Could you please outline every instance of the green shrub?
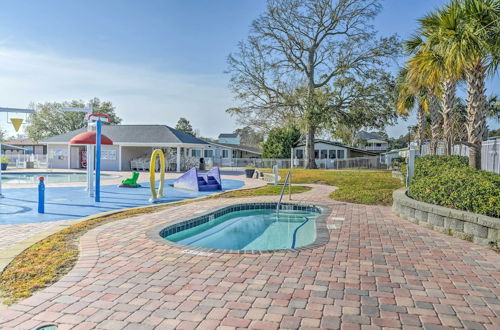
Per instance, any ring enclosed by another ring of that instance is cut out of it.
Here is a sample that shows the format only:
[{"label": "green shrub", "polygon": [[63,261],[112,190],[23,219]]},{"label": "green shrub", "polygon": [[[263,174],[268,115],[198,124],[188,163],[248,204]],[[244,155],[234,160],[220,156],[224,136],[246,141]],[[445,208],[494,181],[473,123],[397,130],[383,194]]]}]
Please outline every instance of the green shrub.
[{"label": "green shrub", "polygon": [[446,207],[463,210],[494,217],[500,217],[500,175],[490,172],[475,169],[468,166],[464,157],[454,156],[426,156],[416,159],[415,173],[410,186],[410,195],[417,200]]},{"label": "green shrub", "polygon": [[430,155],[426,156],[416,158],[415,163],[414,179],[417,179],[421,177],[433,176],[449,169],[456,168],[463,168],[468,167],[468,161],[467,157],[459,156]]},{"label": "green shrub", "polygon": [[0,162],[3,164],[9,163],[9,158],[6,156],[1,156],[0,158]]},{"label": "green shrub", "polygon": [[401,163],[400,166],[400,170],[402,174],[403,181],[406,185],[405,181],[406,183],[407,171],[407,164],[405,163]]}]

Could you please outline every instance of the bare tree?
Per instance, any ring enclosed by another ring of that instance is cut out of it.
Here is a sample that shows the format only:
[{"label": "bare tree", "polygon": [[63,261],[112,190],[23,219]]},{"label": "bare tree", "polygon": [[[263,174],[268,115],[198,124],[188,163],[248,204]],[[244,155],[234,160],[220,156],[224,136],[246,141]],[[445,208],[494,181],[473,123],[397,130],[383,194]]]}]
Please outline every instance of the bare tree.
[{"label": "bare tree", "polygon": [[[332,83],[340,77],[365,75],[374,70],[383,68],[387,58],[399,53],[399,44],[396,37],[376,39],[376,32],[370,24],[371,20],[378,14],[380,7],[378,0],[269,0],[266,12],[253,22],[250,34],[247,40],[239,44],[239,51],[228,57],[229,72],[231,76],[231,88],[242,102],[241,107],[229,109],[228,112],[238,115],[247,124],[257,125],[270,127],[290,121],[300,124],[306,138],[305,167],[315,169],[314,152],[314,137],[321,125],[331,117],[326,110],[336,110],[338,105],[325,106],[324,100],[317,101],[316,96],[323,98],[325,89],[331,88]],[[297,90],[305,96],[305,102],[295,102]]]}]

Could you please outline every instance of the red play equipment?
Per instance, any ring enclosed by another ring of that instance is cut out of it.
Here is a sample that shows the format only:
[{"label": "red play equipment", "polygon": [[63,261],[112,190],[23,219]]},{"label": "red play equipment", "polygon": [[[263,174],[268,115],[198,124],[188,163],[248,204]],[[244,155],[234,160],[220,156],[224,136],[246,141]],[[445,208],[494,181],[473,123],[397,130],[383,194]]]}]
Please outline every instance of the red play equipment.
[{"label": "red play equipment", "polygon": [[[88,132],[83,132],[77,135],[71,139],[69,143],[72,144],[95,145],[96,143],[96,131],[86,131]],[[113,145],[113,143],[111,139],[106,136],[101,134],[101,144],[104,145]]]}]

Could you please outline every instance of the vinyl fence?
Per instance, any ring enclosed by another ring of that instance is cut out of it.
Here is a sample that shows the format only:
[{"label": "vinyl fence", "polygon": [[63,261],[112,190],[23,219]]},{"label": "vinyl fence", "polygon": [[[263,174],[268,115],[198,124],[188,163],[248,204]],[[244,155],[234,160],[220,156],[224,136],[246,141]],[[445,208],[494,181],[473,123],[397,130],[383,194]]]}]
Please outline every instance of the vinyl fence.
[{"label": "vinyl fence", "polygon": [[47,155],[37,154],[7,154],[6,156],[9,160],[9,166],[17,168],[47,168],[48,164],[48,159]]},{"label": "vinyl fence", "polygon": [[[357,168],[380,169],[388,167],[382,162],[383,158],[379,156],[374,156],[370,157],[363,157],[344,159],[316,159],[316,164],[318,168],[325,169],[344,169]],[[293,165],[291,159],[259,159],[233,158],[230,167],[237,168],[244,168],[249,164],[253,164],[257,168],[271,169],[275,165],[283,169],[296,168],[300,168],[304,167],[304,159],[293,159]]]},{"label": "vinyl fence", "polygon": [[[481,161],[481,168],[484,170],[489,171],[500,174],[500,137],[494,137],[482,142]],[[455,145],[453,152],[454,155],[468,156],[469,152],[467,146],[463,145]],[[422,155],[426,155],[430,154],[429,145],[422,145]],[[441,155],[444,154],[444,146],[438,146],[437,150],[437,154]]]}]

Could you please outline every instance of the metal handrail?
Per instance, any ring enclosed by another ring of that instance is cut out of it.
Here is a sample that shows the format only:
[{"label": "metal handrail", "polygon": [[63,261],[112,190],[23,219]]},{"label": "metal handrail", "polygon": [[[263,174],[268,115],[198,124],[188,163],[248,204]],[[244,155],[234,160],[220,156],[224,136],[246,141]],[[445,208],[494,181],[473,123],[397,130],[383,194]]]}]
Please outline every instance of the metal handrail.
[{"label": "metal handrail", "polygon": [[284,193],[287,183],[289,186],[289,198],[291,201],[291,172],[289,171],[286,177],[280,196],[279,200],[276,207],[277,214],[279,217],[279,213],[280,207]]}]

